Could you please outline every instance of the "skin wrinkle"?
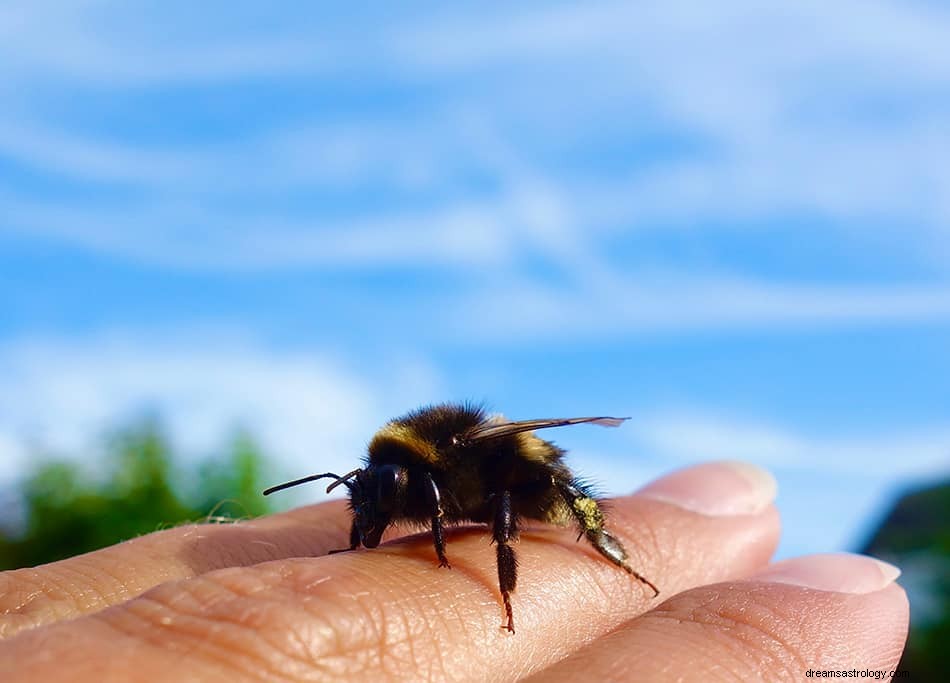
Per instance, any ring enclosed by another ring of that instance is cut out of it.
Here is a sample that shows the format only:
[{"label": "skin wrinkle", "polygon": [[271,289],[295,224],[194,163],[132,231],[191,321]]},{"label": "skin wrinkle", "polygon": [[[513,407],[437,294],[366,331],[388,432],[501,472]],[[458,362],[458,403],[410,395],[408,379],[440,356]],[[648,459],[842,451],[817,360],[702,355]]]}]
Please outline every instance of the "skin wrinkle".
[{"label": "skin wrinkle", "polygon": [[301,671],[305,675],[309,672],[321,670],[321,665],[310,653],[310,643],[313,639],[308,639],[307,632],[309,629],[305,628],[290,628],[287,636],[288,640],[295,646],[296,650],[303,654],[298,657],[299,661],[305,666]]},{"label": "skin wrinkle", "polygon": [[[320,664],[314,659],[285,646],[285,635],[294,629],[271,629],[268,622],[274,609],[285,612],[294,608],[275,600],[261,600],[259,595],[266,586],[250,591],[241,591],[209,578],[200,588],[184,587],[181,592],[153,591],[136,600],[128,611],[146,625],[144,629],[128,628],[125,632],[155,648],[164,649],[172,645],[176,651],[200,655],[239,674],[245,674],[250,670],[283,677],[287,668],[310,670]],[[209,607],[226,607],[235,599],[252,601],[235,614],[229,609],[215,609],[209,612]],[[247,616],[256,613],[258,623],[247,623]],[[167,637],[170,629],[177,637],[170,641]],[[281,637],[270,637],[273,632],[279,633]],[[206,593],[199,597],[200,590]]]},{"label": "skin wrinkle", "polygon": [[[748,627],[757,631],[765,640],[758,641],[764,650],[767,645],[778,646],[780,655],[787,655],[781,661],[786,664],[786,670],[792,678],[796,672],[804,671],[808,668],[802,654],[801,632],[805,626],[804,619],[793,610],[789,610],[787,605],[779,604],[774,606],[763,602],[754,602],[754,609],[768,617],[769,625],[760,623],[758,619],[743,622],[741,617],[730,617],[739,624],[746,623]],[[787,637],[783,635],[783,624],[793,622],[798,628],[792,631]],[[789,656],[795,667],[790,666]]]},{"label": "skin wrinkle", "polygon": [[[784,652],[792,655],[796,662],[797,671],[805,671],[809,665],[802,657],[802,633],[815,630],[841,632],[841,625],[850,623],[848,616],[851,610],[842,608],[836,600],[828,600],[829,594],[821,595],[823,591],[813,591],[809,589],[799,589],[808,592],[817,593],[823,604],[821,609],[815,609],[809,616],[789,607],[788,603],[771,600],[767,583],[759,589],[753,589],[747,598],[752,604],[754,610],[769,617],[771,629],[764,635],[770,635],[773,641],[782,646]],[[796,628],[791,630],[788,639],[780,636],[781,626],[786,623],[792,623]],[[756,619],[751,625],[759,625]]]},{"label": "skin wrinkle", "polygon": [[[428,662],[427,658],[419,656],[416,651],[415,642],[415,638],[410,637],[406,644],[408,651],[408,661],[413,662],[426,663]],[[435,648],[436,656],[442,668],[442,648]],[[436,631],[439,629],[433,628],[433,623],[427,619],[426,628]],[[428,680],[432,680],[431,669],[429,673],[425,678]]]},{"label": "skin wrinkle", "polygon": [[[459,631],[470,628],[459,612],[455,612],[459,623],[448,629],[435,622],[444,620],[446,616],[440,616],[438,605],[434,605],[423,596],[407,597],[401,583],[417,584],[435,569],[428,562],[426,567],[411,572],[405,576],[401,576],[400,584],[388,588],[391,595],[392,608],[405,620],[403,629],[409,629],[408,637],[417,639],[421,643],[442,641],[441,634],[447,630],[457,636]],[[340,656],[352,658],[366,652],[367,647],[372,650],[374,644],[380,644],[381,639],[366,634],[365,628],[367,624],[362,624],[364,632],[353,635],[349,623],[354,619],[345,613],[333,619],[338,634],[350,634],[346,641],[340,642],[338,652]],[[375,580],[375,569],[359,567],[352,572],[356,575],[363,574],[366,580]],[[403,645],[404,639],[395,642],[390,639],[383,644],[391,651],[396,644]],[[380,615],[371,613],[366,620],[375,625],[379,624]],[[382,602],[388,604],[390,597],[382,595]],[[421,619],[413,620],[409,617],[414,614],[421,615]],[[379,649],[378,653],[382,654],[387,649]],[[348,576],[341,580],[347,580],[352,577]],[[417,650],[415,656],[421,656]],[[432,611],[436,616],[433,620]],[[381,629],[377,634],[385,631]]]},{"label": "skin wrinkle", "polygon": [[[673,644],[665,642],[670,632],[665,622],[676,623],[676,647],[688,652],[702,652],[708,644],[708,632],[701,624],[690,622],[672,614],[654,620],[651,615],[625,624],[597,644],[597,652],[612,651],[627,652],[629,644],[629,632],[632,626],[637,633],[648,634],[652,633],[660,636],[659,649],[654,648],[647,652],[632,650],[633,657],[615,660],[608,659],[598,656],[597,661],[599,665],[607,664],[614,671],[649,671],[654,674],[672,670],[678,662]],[[741,674],[730,680],[750,679],[747,670],[742,668],[742,656],[735,658]],[[549,671],[542,671],[534,680],[543,681],[554,675]],[[561,662],[556,662],[548,669],[557,670]],[[669,662],[657,671],[656,663]],[[595,674],[600,678],[605,678],[599,668]],[[695,674],[699,672],[691,667],[690,671]],[[668,680],[662,675],[658,680]],[[691,662],[691,666],[695,666],[695,662]],[[717,660],[717,665],[723,663]],[[709,679],[704,675],[704,681]]]},{"label": "skin wrinkle", "polygon": [[[410,671],[412,666],[431,665],[434,658],[442,663],[442,654],[444,647],[429,647],[421,653],[416,652],[415,642],[430,644],[437,640],[441,643],[443,633],[450,632],[446,625],[446,616],[439,608],[439,603],[433,601],[430,594],[414,594],[404,589],[412,586],[405,586],[394,591],[394,599],[388,604],[388,611],[396,613],[402,626],[400,634],[405,637],[393,642],[388,642],[389,649],[393,650],[396,646],[408,650],[406,671]],[[385,651],[381,651],[382,663],[389,664]],[[414,614],[420,615],[420,619],[414,620],[410,617]],[[443,667],[442,678],[446,677],[447,673]],[[385,631],[385,620],[381,624]]]},{"label": "skin wrinkle", "polygon": [[[404,629],[394,636],[394,642],[390,643],[391,632],[387,625],[397,625],[401,622],[405,628],[405,618],[393,620],[388,619],[387,614],[390,610],[388,600],[370,601],[354,597],[353,601],[361,614],[366,617],[358,621],[366,626],[365,632],[367,636],[362,639],[364,645],[360,650],[357,656],[357,661],[361,660],[386,672],[387,654],[390,649],[394,649],[393,656],[397,656],[395,650],[395,644],[403,641],[408,637]],[[370,668],[365,665],[359,668]]]},{"label": "skin wrinkle", "polygon": [[76,587],[65,601],[74,604],[79,612],[86,611],[90,606],[106,602],[107,598],[117,591],[109,591],[106,587],[110,583],[115,583],[115,577],[94,564],[88,563],[86,558],[81,558],[75,563],[60,567],[61,575],[68,577],[69,573],[78,576],[80,580],[71,583]]},{"label": "skin wrinkle", "polygon": [[[312,581],[305,574],[308,568],[295,561],[284,577],[286,587],[292,595],[304,594],[305,599],[301,605],[310,618],[320,619],[326,626],[325,632],[330,636],[333,646],[327,648],[325,640],[318,650],[311,649],[313,658],[320,660],[324,668],[344,671],[351,656],[360,656],[362,648],[353,648],[346,639],[373,643],[379,640],[369,635],[353,635],[354,627],[364,630],[371,629],[376,633],[380,633],[373,614],[367,606],[367,601],[352,593],[335,591],[329,595],[324,585],[328,582],[322,580]],[[351,568],[350,572],[335,577],[336,582],[347,584],[355,578],[360,581],[363,573],[359,568]],[[385,603],[391,592],[382,585],[378,585],[380,603]],[[340,611],[346,616],[342,624],[339,616],[326,617]],[[355,606],[364,618],[350,616]],[[343,659],[334,668],[330,662]],[[371,580],[367,575],[361,580]]]},{"label": "skin wrinkle", "polygon": [[[268,643],[273,651],[282,654],[286,664],[293,665],[303,671],[315,668],[318,663],[312,654],[312,648],[308,646],[308,642],[300,631],[306,629],[306,625],[288,617],[298,609],[291,610],[274,600],[255,598],[254,603],[245,607],[233,618],[229,618],[226,611],[223,618],[228,622],[240,626],[246,626],[252,637],[256,635]],[[285,628],[281,623],[277,628],[273,628],[266,623],[275,610],[281,611],[281,619],[289,625]],[[294,644],[300,645],[299,649],[292,646]]]},{"label": "skin wrinkle", "polygon": [[[464,623],[464,617],[457,602],[450,600],[447,603],[440,601],[440,604],[448,605],[451,611],[450,614],[444,610],[437,612],[437,616],[440,628],[436,629],[438,633],[442,634],[454,632],[453,628],[456,623]],[[446,648],[440,647],[436,647],[436,655],[438,659],[438,668],[443,677],[447,679],[450,677],[449,672],[451,670],[446,660]]]},{"label": "skin wrinkle", "polygon": [[[438,632],[433,627],[433,622],[425,608],[412,611],[400,609],[393,609],[394,605],[381,606],[380,611],[384,617],[380,622],[384,636],[380,639],[381,645],[379,652],[380,667],[383,671],[392,674],[391,669],[410,671],[416,670],[426,663],[431,661],[431,657],[424,657],[420,660],[415,659],[415,649],[412,644],[420,633],[431,633]],[[394,638],[391,629],[387,628],[387,624],[392,624],[394,620],[385,618],[386,613],[396,613],[395,621],[400,626]],[[420,614],[419,626],[415,628],[411,614]],[[439,648],[430,648],[437,652]],[[399,662],[404,663],[400,668]],[[391,653],[393,657],[387,657]]]},{"label": "skin wrinkle", "polygon": [[[153,604],[152,610],[158,611],[166,607],[144,596],[136,600],[138,612],[131,610],[122,611],[112,614],[113,610],[107,610],[103,613],[93,615],[92,619],[98,621],[124,639],[138,645],[139,649],[174,652],[177,656],[172,661],[177,662],[187,658],[196,668],[201,661],[190,656],[200,649],[204,639],[166,639],[167,627],[175,623],[180,632],[183,623],[170,615],[166,624],[163,617],[152,621],[146,616],[149,603]],[[114,648],[122,654],[129,653],[129,647]],[[205,660],[218,664],[222,663],[203,654]]]},{"label": "skin wrinkle", "polygon": [[18,603],[11,616],[28,616],[37,611],[35,603],[39,599],[45,598],[55,603],[66,598],[66,591],[54,581],[50,582],[43,582],[35,570],[13,570],[14,582],[32,584],[36,587],[29,591]]},{"label": "skin wrinkle", "polygon": [[[686,620],[682,618],[682,611],[673,612],[674,606],[670,607],[669,614],[661,608],[647,617],[659,619],[673,617],[680,624],[684,623],[694,624],[700,627],[714,627],[711,631],[707,629],[700,631],[707,636],[711,633],[723,636],[721,640],[728,646],[734,643],[742,658],[748,658],[750,653],[760,653],[760,669],[774,675],[775,671],[783,667],[790,677],[793,670],[803,671],[809,667],[791,668],[787,666],[787,658],[783,654],[798,658],[796,644],[787,641],[777,634],[771,624],[783,625],[784,618],[774,618],[774,610],[759,603],[751,604],[756,613],[751,620],[747,616],[752,610],[740,615],[730,614],[735,610],[728,600],[722,603],[721,594],[715,592],[700,603],[691,606],[686,612]],[[761,622],[763,613],[770,624]],[[753,602],[750,595],[741,598]]]},{"label": "skin wrinkle", "polygon": [[[347,673],[357,673],[361,670],[377,669],[393,680],[395,672],[401,670],[412,671],[422,663],[414,660],[410,643],[419,632],[428,632],[425,624],[420,628],[414,628],[411,614],[417,613],[399,609],[384,601],[377,605],[367,602],[362,608],[371,615],[368,621],[372,626],[372,634],[369,640],[376,645],[362,649],[362,659],[370,665],[357,666],[355,670]],[[422,610],[421,614],[423,621],[426,615]]]},{"label": "skin wrinkle", "polygon": [[[83,611],[96,604],[113,602],[118,598],[127,596],[129,592],[121,575],[122,572],[133,573],[128,571],[130,563],[125,562],[122,567],[115,568],[110,566],[108,562],[101,562],[90,556],[88,560],[89,573],[84,575],[88,580],[86,587],[94,598],[91,602],[85,601],[81,604]],[[71,568],[78,571],[78,567],[84,566],[82,558],[74,565],[70,565]]]},{"label": "skin wrinkle", "polygon": [[[718,626],[715,632],[725,635],[726,639],[736,641],[742,653],[747,657],[750,651],[754,654],[759,653],[760,670],[772,674],[782,669],[784,675],[794,678],[793,671],[804,671],[807,667],[801,666],[798,644],[781,636],[783,624],[788,621],[787,617],[778,614],[777,610],[764,603],[755,601],[754,596],[742,596],[750,605],[751,609],[737,610],[727,601],[717,607],[717,600],[707,601],[696,607],[690,616],[695,623]],[[797,666],[789,666],[788,657],[796,660]],[[748,618],[753,611],[753,619]]]}]

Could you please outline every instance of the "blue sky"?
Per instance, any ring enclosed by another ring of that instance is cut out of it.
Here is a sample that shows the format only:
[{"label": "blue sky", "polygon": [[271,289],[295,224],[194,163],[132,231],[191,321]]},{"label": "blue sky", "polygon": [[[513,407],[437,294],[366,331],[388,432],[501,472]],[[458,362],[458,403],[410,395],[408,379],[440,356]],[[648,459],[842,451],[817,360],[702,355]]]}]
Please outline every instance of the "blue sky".
[{"label": "blue sky", "polygon": [[572,464],[615,494],[631,490],[663,471],[710,458],[747,458],[777,473],[786,528],[781,555],[855,546],[902,488],[950,471],[950,269],[950,12],[938,2],[799,2],[777,9],[750,2],[441,4],[419,3],[356,12],[314,3],[260,4],[61,1],[3,3],[0,23],[0,485],[13,484],[36,449],[94,456],[105,429],[144,409],[160,409],[182,449],[197,456],[216,448],[237,424],[252,428],[273,455],[275,472],[290,476],[351,465],[384,419],[430,401],[474,398],[517,418],[613,413],[634,418],[620,430],[564,429],[554,438],[572,451]]}]

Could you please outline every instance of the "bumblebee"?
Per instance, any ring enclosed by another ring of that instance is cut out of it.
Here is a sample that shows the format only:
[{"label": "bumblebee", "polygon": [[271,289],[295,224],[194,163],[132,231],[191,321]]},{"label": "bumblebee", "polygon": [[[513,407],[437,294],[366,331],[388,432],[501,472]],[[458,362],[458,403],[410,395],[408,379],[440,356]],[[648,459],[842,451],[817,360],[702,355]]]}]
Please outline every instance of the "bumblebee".
[{"label": "bumblebee", "polygon": [[578,479],[563,462],[565,450],[533,434],[536,430],[586,423],[615,427],[628,418],[590,417],[509,421],[499,416],[489,416],[483,408],[472,404],[442,404],[421,408],[391,421],[376,433],[369,444],[366,465],[341,476],[333,473],[315,474],[266,489],[264,496],[302,483],[328,478],[335,480],[326,488],[328,493],[340,485],[347,486],[353,518],[348,547],[333,552],[377,547],[386,528],[395,523],[407,521],[430,528],[440,567],[450,568],[443,531],[446,525],[471,522],[489,524],[496,547],[498,578],[509,632],[515,632],[510,594],[516,587],[517,563],[512,543],[522,520],[535,520],[560,526],[576,525],[580,533],[601,555],[659,594],[654,584],[631,567],[623,544],[604,529],[604,515],[590,488]]}]

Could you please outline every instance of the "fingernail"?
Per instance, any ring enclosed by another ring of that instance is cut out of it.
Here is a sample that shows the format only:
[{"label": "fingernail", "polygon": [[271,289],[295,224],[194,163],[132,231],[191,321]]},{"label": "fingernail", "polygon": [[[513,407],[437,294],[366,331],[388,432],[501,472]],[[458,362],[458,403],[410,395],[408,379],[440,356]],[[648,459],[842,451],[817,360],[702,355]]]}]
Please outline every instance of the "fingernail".
[{"label": "fingernail", "polygon": [[704,464],[675,472],[648,485],[636,494],[672,504],[685,509],[710,516],[727,516],[757,514],[773,502],[777,492],[777,484],[773,476],[765,470],[747,463],[735,461],[725,461]]},{"label": "fingernail", "polygon": [[756,580],[797,585],[825,591],[831,591],[855,594],[870,593],[884,588],[896,580],[902,571],[893,565],[871,557],[846,553],[832,553],[806,556],[777,562],[751,579]]}]

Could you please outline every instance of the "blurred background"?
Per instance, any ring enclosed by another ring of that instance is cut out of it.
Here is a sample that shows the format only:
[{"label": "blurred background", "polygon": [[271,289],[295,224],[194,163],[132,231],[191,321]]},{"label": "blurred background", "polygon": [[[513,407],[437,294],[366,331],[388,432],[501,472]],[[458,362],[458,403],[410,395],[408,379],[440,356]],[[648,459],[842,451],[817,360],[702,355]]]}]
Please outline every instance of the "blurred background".
[{"label": "blurred background", "polygon": [[412,3],[373,9],[311,3],[12,1],[0,5],[0,559],[3,567],[36,564],[190,519],[229,519],[324,497],[319,486],[265,502],[257,493],[265,485],[318,470],[349,471],[384,420],[425,403],[473,398],[518,419],[598,413],[633,416],[619,431],[579,427],[553,437],[571,452],[571,465],[616,495],[666,471],[706,459],[745,458],[776,473],[785,529],[779,557],[829,550],[870,550],[903,566],[914,618],[913,674],[926,671],[926,644],[949,640],[950,494],[950,11],[940,2],[805,1],[773,8],[739,0],[712,3]]}]

